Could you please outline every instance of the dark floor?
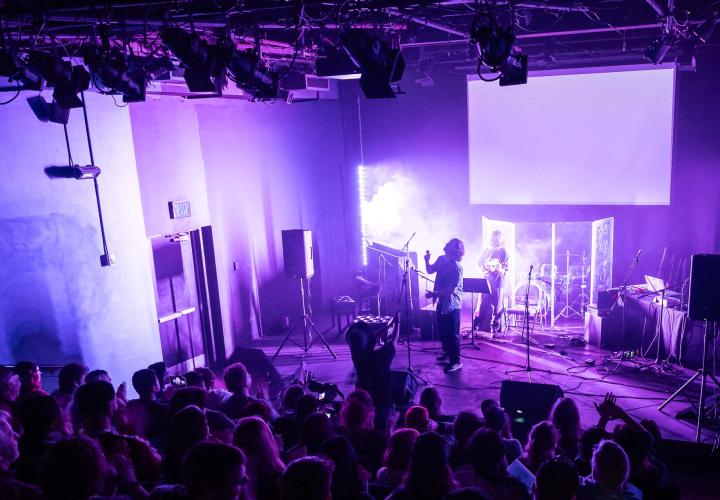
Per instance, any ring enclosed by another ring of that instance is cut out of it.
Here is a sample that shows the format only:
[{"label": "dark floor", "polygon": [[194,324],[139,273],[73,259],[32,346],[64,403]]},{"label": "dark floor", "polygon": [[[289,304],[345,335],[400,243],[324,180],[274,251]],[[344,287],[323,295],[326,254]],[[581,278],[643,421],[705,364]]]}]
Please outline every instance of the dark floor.
[{"label": "dark floor", "polygon": [[[476,347],[470,345],[469,339],[463,340],[462,355],[463,369],[458,372],[446,375],[434,361],[440,351],[439,342],[413,340],[410,352],[412,366],[418,373],[422,383],[434,386],[441,392],[444,410],[449,413],[478,408],[481,401],[488,398],[499,399],[500,382],[507,379],[557,384],[579,404],[583,425],[588,426],[598,421],[594,403],[601,401],[605,393],[612,392],[618,397],[618,403],[637,419],[650,418],[657,422],[665,438],[695,441],[695,427],[693,423],[676,419],[675,414],[698,400],[699,383],[694,383],[686,396],[681,396],[661,412],[657,406],[695,372],[674,366],[672,371],[665,370],[661,372],[652,369],[652,359],[637,358],[618,365],[618,360],[609,359],[610,353],[591,346],[575,347],[570,345],[570,339],[582,337],[582,327],[577,323],[570,323],[554,330],[534,333],[531,349],[531,366],[536,370],[529,375],[522,370],[526,362],[526,350],[518,335],[509,334],[499,339],[479,338]],[[288,344],[276,358],[275,363],[282,376],[289,376],[301,367],[312,372],[315,379],[336,384],[344,391],[353,390],[354,376],[349,350],[342,336],[328,326],[322,329],[337,356],[335,360],[319,341],[305,356],[298,346]],[[409,365],[407,346],[398,344],[393,368],[404,369]],[[277,349],[279,338],[274,337],[258,341],[253,347],[260,347],[271,357]],[[702,441],[711,442],[715,436],[715,431],[705,429]],[[593,361],[595,366],[587,366],[586,361]],[[520,373],[509,373],[519,369]]]}]

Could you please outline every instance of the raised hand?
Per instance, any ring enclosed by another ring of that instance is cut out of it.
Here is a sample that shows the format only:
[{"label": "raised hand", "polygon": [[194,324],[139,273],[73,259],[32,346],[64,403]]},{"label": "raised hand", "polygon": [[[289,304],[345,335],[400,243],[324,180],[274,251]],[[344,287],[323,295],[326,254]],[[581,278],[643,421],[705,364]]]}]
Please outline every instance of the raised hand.
[{"label": "raised hand", "polygon": [[600,416],[603,421],[608,421],[620,418],[622,411],[616,403],[616,398],[613,393],[607,393],[604,399],[601,404],[594,403],[596,410]]},{"label": "raised hand", "polygon": [[430,261],[431,255],[430,251],[428,250],[426,250],[426,252],[424,256],[424,259],[426,263]]}]

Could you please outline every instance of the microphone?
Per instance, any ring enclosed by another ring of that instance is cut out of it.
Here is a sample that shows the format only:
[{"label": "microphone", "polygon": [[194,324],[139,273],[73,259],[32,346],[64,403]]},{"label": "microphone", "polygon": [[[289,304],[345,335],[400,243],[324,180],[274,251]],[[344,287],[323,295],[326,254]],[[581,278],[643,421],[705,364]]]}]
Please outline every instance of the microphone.
[{"label": "microphone", "polygon": [[529,280],[531,278],[533,269],[534,267],[534,265],[530,265],[528,276],[529,276]]}]

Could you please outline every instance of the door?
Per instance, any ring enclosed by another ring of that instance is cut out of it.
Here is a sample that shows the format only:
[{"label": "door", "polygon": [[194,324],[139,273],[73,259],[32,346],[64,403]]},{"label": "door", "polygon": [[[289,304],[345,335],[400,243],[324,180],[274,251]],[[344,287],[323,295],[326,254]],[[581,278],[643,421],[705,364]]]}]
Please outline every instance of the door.
[{"label": "door", "polygon": [[151,238],[154,267],[157,314],[163,359],[170,374],[185,372],[206,364],[205,354],[203,324],[198,304],[198,293],[192,246],[188,232]]}]

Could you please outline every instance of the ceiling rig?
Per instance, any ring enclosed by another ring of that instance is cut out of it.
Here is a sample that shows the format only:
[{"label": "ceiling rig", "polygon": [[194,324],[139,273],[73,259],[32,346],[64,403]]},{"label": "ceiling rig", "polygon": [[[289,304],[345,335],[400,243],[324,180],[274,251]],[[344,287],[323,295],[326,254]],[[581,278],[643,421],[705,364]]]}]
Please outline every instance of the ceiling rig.
[{"label": "ceiling rig", "polygon": [[191,98],[230,95],[262,101],[287,97],[288,91],[323,87],[318,79],[309,84],[309,78],[358,78],[367,98],[394,97],[404,73],[413,72],[417,81],[432,82],[430,73],[444,70],[467,72],[477,71],[484,80],[499,79],[501,84],[524,83],[528,69],[560,68],[567,66],[691,60],[698,48],[713,46],[713,32],[719,20],[720,2],[667,0],[539,0],[531,1],[487,0],[403,1],[373,0],[317,1],[311,0],[220,0],[128,1],[30,0],[0,3],[0,91],[53,88],[54,103],[65,108],[77,105],[77,94],[90,86],[103,93],[121,96],[124,102],[142,101],[156,82],[170,82]]}]

